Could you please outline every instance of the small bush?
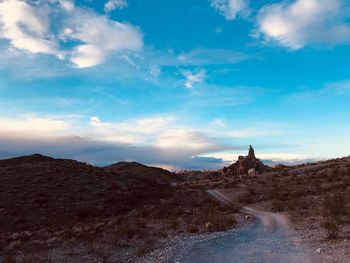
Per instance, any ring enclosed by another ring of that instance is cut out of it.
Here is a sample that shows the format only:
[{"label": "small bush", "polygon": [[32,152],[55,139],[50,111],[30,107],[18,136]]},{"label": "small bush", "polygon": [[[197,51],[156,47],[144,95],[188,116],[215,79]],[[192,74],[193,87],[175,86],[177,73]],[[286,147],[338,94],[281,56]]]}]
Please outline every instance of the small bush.
[{"label": "small bush", "polygon": [[325,228],[327,232],[328,238],[333,239],[334,239],[338,238],[341,233],[342,230],[343,218],[347,213],[345,196],[342,194],[334,194],[336,195],[331,195],[326,198],[323,203],[323,215],[325,220],[324,224],[324,228]]},{"label": "small bush", "polygon": [[326,229],[327,233],[327,237],[330,239],[337,239],[342,230],[342,226],[340,221],[335,218],[331,218],[331,216],[329,219],[328,217],[324,223],[324,228]]},{"label": "small bush", "polygon": [[47,254],[43,252],[44,253],[33,254],[25,255],[22,262],[25,263],[49,263],[53,261],[48,257],[48,255]]},{"label": "small bush", "polygon": [[253,194],[249,192],[246,192],[244,193],[238,198],[240,203],[247,204],[252,203],[254,199],[254,195]]},{"label": "small bush", "polygon": [[272,204],[271,210],[274,212],[281,212],[285,210],[285,206],[283,202],[278,200],[273,200],[271,206]]},{"label": "small bush", "polygon": [[6,256],[4,260],[4,263],[16,263],[16,258],[13,256]]},{"label": "small bush", "polygon": [[195,233],[199,232],[199,230],[197,226],[193,224],[189,224],[187,227],[187,232],[190,233]]},{"label": "small bush", "polygon": [[139,256],[143,256],[145,255],[156,248],[158,243],[156,238],[152,236],[148,236],[138,247],[137,251],[137,255]]},{"label": "small bush", "polygon": [[134,220],[127,220],[129,221],[124,221],[119,224],[117,230],[116,229],[116,234],[121,237],[128,238],[126,239],[131,239],[136,236],[144,236],[146,232],[146,224],[140,221]]},{"label": "small bush", "polygon": [[109,261],[110,256],[111,258],[112,252],[112,247],[108,244],[104,243],[100,241],[93,240],[91,240],[85,244],[88,251],[88,253],[89,253],[97,257],[102,260],[100,262],[104,263]]}]

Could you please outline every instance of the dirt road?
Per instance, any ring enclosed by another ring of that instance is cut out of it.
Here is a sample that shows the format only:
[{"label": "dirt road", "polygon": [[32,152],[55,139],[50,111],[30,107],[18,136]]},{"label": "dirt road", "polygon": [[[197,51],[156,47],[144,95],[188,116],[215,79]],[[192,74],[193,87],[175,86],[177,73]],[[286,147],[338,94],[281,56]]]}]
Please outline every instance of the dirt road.
[{"label": "dirt road", "polygon": [[[287,219],[283,216],[278,214],[260,211],[245,206],[246,212],[255,216],[258,220],[249,227],[236,231],[231,234],[206,241],[203,241],[193,245],[191,249],[179,260],[179,262],[190,263],[259,263],[308,263],[315,262],[311,255],[310,251],[300,240],[297,235],[289,226]],[[229,202],[227,198],[214,190],[210,193],[219,200],[223,202]]]}]

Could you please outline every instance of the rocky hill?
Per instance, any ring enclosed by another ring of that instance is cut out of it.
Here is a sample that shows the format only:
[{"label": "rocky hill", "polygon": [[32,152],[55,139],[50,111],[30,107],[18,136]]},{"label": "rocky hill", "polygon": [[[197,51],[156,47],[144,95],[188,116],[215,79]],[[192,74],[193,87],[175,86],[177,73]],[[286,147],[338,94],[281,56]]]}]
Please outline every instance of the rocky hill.
[{"label": "rocky hill", "polygon": [[266,171],[269,167],[261,162],[258,158],[256,158],[254,150],[252,146],[250,144],[249,149],[249,151],[247,156],[239,156],[238,160],[233,164],[228,167],[223,167],[223,172],[225,176],[232,176],[245,175],[249,174],[254,175],[257,173],[262,173]]},{"label": "rocky hill", "polygon": [[[66,251],[65,247],[80,247],[80,255],[91,255],[87,262],[99,262],[102,253],[107,253],[111,246],[116,253],[125,252],[114,256],[114,262],[130,262],[130,256],[144,253],[158,245],[170,233],[208,231],[213,231],[219,228],[223,230],[234,225],[235,221],[231,211],[209,198],[204,191],[177,187],[178,176],[166,170],[133,162],[123,162],[104,167],[97,167],[73,160],[57,159],[36,154],[35,155],[19,157],[0,161],[0,263],[5,255],[12,256],[16,253],[35,253],[52,249],[63,249],[67,257],[71,257],[70,251]],[[31,258],[24,262],[50,262],[46,260],[35,260]],[[102,248],[94,249],[95,243],[104,244]],[[205,228],[206,221],[212,221],[211,228]],[[64,260],[54,262],[68,262]],[[216,224],[214,218],[218,218]]]}]

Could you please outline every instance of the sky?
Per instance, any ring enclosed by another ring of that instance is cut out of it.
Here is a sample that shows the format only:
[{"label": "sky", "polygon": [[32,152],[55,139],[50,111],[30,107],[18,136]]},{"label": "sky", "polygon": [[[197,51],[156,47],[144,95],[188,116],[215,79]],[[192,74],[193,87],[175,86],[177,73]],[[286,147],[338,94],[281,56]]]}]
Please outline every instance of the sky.
[{"label": "sky", "polygon": [[0,158],[39,153],[61,158],[70,158],[98,165],[105,165],[120,161],[136,161],[173,170],[188,169],[218,169],[233,162],[238,156],[246,154],[249,144],[253,145],[257,156],[269,164],[306,162],[350,155],[350,3],[345,0],[190,0],[101,0],[97,1],[89,0],[0,0]]}]

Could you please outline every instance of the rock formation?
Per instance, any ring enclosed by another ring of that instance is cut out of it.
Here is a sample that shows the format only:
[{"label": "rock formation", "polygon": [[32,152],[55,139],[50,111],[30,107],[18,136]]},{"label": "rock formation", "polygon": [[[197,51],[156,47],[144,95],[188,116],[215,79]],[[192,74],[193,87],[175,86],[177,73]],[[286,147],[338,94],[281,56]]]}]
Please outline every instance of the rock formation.
[{"label": "rock formation", "polygon": [[239,156],[238,160],[233,164],[228,167],[224,167],[223,172],[225,176],[230,176],[247,175],[249,171],[249,175],[253,175],[257,173],[263,173],[268,167],[269,166],[263,164],[258,158],[256,158],[254,150],[252,146],[250,144],[249,149],[249,151],[247,156]]}]

